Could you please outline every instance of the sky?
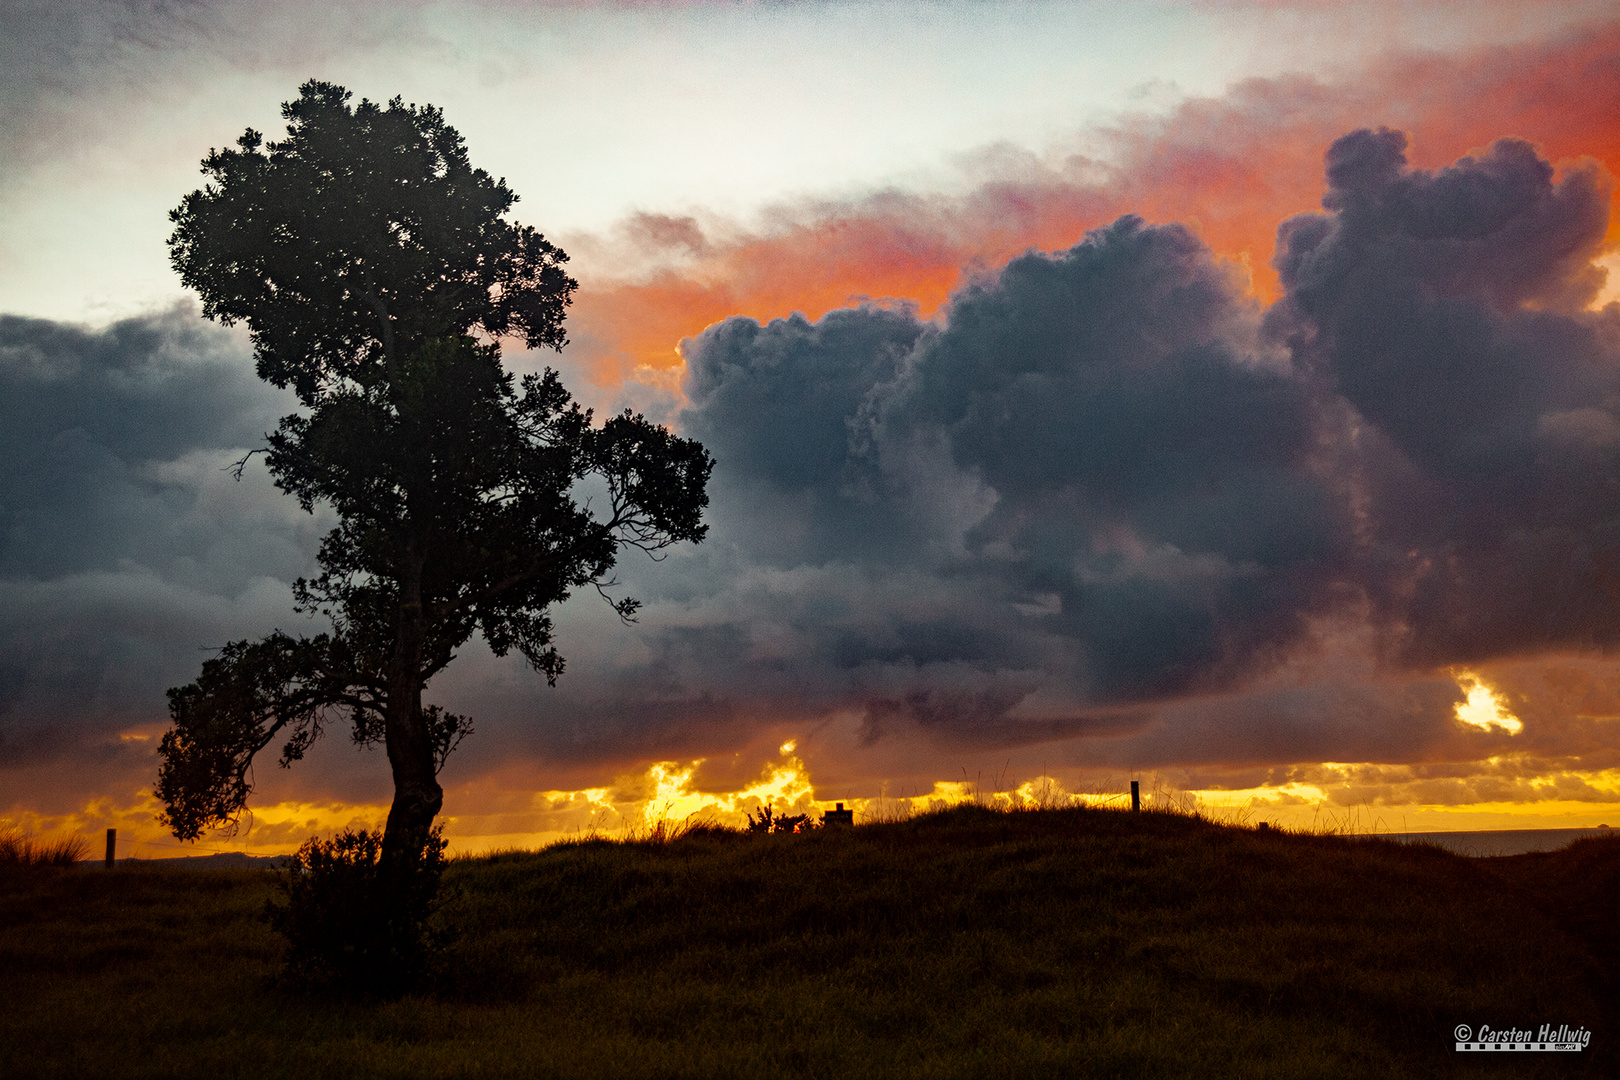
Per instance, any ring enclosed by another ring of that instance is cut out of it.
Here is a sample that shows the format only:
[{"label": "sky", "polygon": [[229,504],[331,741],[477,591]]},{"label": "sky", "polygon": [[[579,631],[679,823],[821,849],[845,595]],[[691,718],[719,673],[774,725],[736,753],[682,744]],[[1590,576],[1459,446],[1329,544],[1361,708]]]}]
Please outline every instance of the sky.
[{"label": "sky", "polygon": [[[1160,800],[1231,819],[1354,831],[1590,826],[1620,819],[1620,272],[1613,175],[1620,167],[1620,23],[1602,3],[1498,3],[92,3],[0,2],[0,823],[42,835],[116,827],[138,855],[178,854],[150,799],[168,687],[186,682],[224,641],[307,626],[290,597],[333,519],[281,495],[261,468],[224,472],[295,404],[255,378],[245,336],[205,321],[167,263],[168,210],[199,183],[198,161],[251,126],[276,136],[279,105],[308,77],[444,108],[474,160],[520,194],[514,216],[565,248],[580,283],[560,355],[505,348],[514,371],[556,366],[575,395],[600,411],[631,407],[702,441],[716,457],[707,540],[658,563],[627,556],[618,577],[646,606],[627,627],[592,593],[559,609],[559,686],[473,641],[427,695],[477,724],[444,771],[446,836],[465,851],[706,814],[733,822],[763,802],[795,810],[847,801],[867,818],[976,797],[1010,803],[1117,800],[1133,778]],[[386,760],[337,736],[289,772],[261,762],[245,827],[199,848],[284,852],[314,832],[381,820],[390,793]]]}]

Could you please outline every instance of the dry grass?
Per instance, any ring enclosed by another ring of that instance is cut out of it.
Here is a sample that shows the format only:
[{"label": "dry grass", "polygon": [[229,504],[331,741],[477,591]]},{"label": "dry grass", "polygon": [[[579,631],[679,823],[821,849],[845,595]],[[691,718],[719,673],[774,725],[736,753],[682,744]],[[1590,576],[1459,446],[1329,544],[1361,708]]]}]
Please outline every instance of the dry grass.
[{"label": "dry grass", "polygon": [[[1226,827],[1179,814],[1075,809],[1009,812],[963,807],[886,824],[800,834],[742,834],[703,826],[626,843],[594,838],[456,863],[445,873],[460,934],[433,994],[371,1004],[277,989],[278,942],[255,916],[271,892],[271,875],[250,871],[87,870],[0,875],[0,1076],[10,1077],[898,1077],[903,1078],[1616,1076],[1614,905],[1620,843],[1596,840],[1553,855],[1477,861],[1426,846]],[[1516,1055],[1510,1065],[1452,1051],[1455,1024],[1584,1024],[1593,1043],[1582,1055]]]},{"label": "dry grass", "polygon": [[82,838],[70,837],[49,841],[37,841],[12,830],[0,831],[0,866],[21,867],[59,867],[72,865],[84,859],[88,853],[88,844]]}]

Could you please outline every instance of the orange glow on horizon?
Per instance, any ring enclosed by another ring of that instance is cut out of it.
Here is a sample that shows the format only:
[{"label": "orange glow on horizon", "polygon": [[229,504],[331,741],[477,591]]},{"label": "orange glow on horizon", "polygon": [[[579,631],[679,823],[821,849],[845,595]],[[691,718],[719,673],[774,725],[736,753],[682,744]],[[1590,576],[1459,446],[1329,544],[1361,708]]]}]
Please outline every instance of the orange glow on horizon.
[{"label": "orange glow on horizon", "polygon": [[381,829],[389,811],[387,805],[377,805],[290,801],[250,807],[233,836],[220,831],[206,835],[195,844],[179,841],[156,820],[161,806],[149,792],[142,792],[127,804],[108,797],[92,799],[77,811],[54,815],[16,809],[0,817],[0,828],[10,828],[32,837],[75,835],[89,837],[91,861],[101,858],[102,840],[108,827],[117,829],[117,857],[122,858],[158,859],[237,852],[255,855],[288,854],[313,835],[328,836],[344,828]]},{"label": "orange glow on horizon", "polygon": [[[1200,815],[1230,825],[1266,823],[1304,831],[1346,833],[1593,827],[1620,819],[1620,769],[1526,773],[1530,758],[1498,756],[1463,767],[1329,763],[1273,769],[1274,778],[1256,786],[1183,788],[1151,772],[1139,775],[1146,807]],[[592,836],[621,840],[660,835],[700,821],[739,829],[767,805],[778,816],[807,813],[813,820],[835,803],[819,795],[793,740],[782,746],[779,759],[764,762],[756,779],[735,791],[702,791],[694,785],[703,761],[653,763],[606,786],[569,791],[515,792],[520,805],[498,808],[470,806],[484,785],[472,783],[447,800],[444,829],[452,854],[467,855],[514,848],[529,849]],[[212,833],[196,845],[179,843],[156,823],[156,800],[143,793],[127,806],[103,797],[65,816],[20,812],[0,817],[0,827],[42,839],[73,835],[89,838],[95,860],[106,827],[118,828],[119,855],[150,859],[229,852],[263,855],[288,854],[312,836],[328,836],[343,828],[382,828],[386,805],[290,802],[254,807],[235,837]],[[891,795],[884,784],[874,795],[838,798],[861,824],[898,820],[967,803],[1008,810],[1082,806],[1118,809],[1128,807],[1128,780],[1118,776],[1061,778],[1044,772],[988,791],[977,782],[938,780],[914,795]]]}]

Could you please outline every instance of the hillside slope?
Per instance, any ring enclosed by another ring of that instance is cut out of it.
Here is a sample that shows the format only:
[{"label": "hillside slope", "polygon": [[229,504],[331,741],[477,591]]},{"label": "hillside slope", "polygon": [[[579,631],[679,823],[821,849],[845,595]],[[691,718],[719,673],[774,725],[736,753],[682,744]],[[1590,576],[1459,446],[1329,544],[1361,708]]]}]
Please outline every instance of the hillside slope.
[{"label": "hillside slope", "polygon": [[[796,836],[698,832],[662,845],[592,841],[453,864],[447,917],[460,929],[433,994],[390,1002],[350,1002],[276,987],[277,941],[257,918],[275,879],[261,871],[31,873],[0,878],[0,1076],[1030,1077],[1599,1076],[1616,1074],[1614,886],[1620,873],[1620,843],[1602,839],[1550,854],[1478,861],[1427,847],[1227,828],[1179,815],[1078,810],[1002,813],[968,807],[903,822]],[[1467,1055],[1453,1050],[1456,1026],[1535,1027],[1550,1022],[1593,1032],[1582,1054]]]}]

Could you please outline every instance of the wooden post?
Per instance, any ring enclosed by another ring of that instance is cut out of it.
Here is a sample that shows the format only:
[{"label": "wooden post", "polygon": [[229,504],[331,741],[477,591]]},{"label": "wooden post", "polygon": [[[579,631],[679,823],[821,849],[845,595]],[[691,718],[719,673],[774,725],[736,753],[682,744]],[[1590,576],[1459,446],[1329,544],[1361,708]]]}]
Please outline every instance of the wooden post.
[{"label": "wooden post", "polygon": [[108,828],[106,836],[106,842],[105,865],[106,869],[113,869],[115,862],[116,840],[116,828]]},{"label": "wooden post", "polygon": [[1139,782],[1134,779],[1131,783],[1131,808],[1132,812],[1140,812],[1140,797]]}]

